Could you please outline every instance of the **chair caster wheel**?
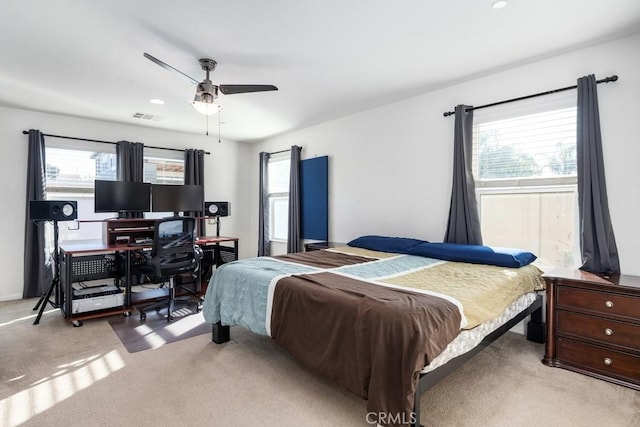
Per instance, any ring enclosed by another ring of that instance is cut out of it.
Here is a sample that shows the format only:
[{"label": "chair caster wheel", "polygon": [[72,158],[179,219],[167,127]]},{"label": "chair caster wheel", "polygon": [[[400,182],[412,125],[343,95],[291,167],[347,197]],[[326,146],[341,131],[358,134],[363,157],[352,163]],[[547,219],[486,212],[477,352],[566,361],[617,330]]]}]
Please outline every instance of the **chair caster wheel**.
[{"label": "chair caster wheel", "polygon": [[80,320],[75,320],[77,321],[72,321],[73,328],[74,327],[81,327],[83,324],[84,323]]},{"label": "chair caster wheel", "polygon": [[129,317],[131,314],[131,312],[127,311],[128,312],[124,312],[123,315],[125,317]]},{"label": "chair caster wheel", "polygon": [[146,315],[145,313],[141,313],[140,316],[140,321],[145,321],[146,319]]}]

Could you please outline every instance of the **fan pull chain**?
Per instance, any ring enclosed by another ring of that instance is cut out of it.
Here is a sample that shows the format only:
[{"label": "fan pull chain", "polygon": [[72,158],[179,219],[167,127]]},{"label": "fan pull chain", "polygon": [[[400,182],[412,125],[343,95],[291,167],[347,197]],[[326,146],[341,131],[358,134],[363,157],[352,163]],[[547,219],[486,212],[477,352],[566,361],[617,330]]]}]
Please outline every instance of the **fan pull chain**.
[{"label": "fan pull chain", "polygon": [[218,143],[221,143],[220,131],[221,125],[221,108],[218,113]]},{"label": "fan pull chain", "polygon": [[206,117],[206,136],[210,135],[209,134],[209,117],[208,115],[204,116]]}]

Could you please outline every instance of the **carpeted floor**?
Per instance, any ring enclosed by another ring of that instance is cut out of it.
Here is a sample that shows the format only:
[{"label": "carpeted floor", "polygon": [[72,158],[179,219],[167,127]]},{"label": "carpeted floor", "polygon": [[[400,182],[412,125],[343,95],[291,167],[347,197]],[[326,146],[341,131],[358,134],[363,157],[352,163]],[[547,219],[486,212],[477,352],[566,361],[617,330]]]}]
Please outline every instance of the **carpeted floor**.
[{"label": "carpeted floor", "polygon": [[[223,345],[212,344],[210,334],[197,335],[148,351],[129,353],[105,318],[86,321],[82,327],[74,328],[56,311],[47,311],[38,326],[32,325],[36,313],[31,310],[36,300],[0,302],[0,425],[9,427],[54,426],[227,426],[367,426],[365,401],[304,370],[268,338],[255,335],[239,328],[231,328],[232,341]],[[422,399],[422,421],[427,426],[593,426],[640,427],[640,392],[567,371],[541,365],[543,346],[526,341],[522,335],[508,333],[426,393]]]}]

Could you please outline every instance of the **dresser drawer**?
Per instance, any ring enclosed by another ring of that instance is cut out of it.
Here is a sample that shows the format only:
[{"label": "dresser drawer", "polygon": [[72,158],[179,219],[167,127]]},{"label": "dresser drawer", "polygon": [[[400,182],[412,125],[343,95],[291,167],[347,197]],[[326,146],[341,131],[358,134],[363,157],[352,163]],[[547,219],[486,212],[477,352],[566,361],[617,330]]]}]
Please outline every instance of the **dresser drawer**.
[{"label": "dresser drawer", "polygon": [[628,348],[640,352],[640,324],[636,325],[572,312],[562,310],[558,310],[557,315],[557,334],[569,334],[574,336],[596,340],[605,344],[611,344]]},{"label": "dresser drawer", "polygon": [[557,290],[557,307],[577,308],[607,315],[614,315],[629,318],[637,321],[640,317],[640,298],[637,297],[575,288],[566,286],[560,286],[556,288]]},{"label": "dresser drawer", "polygon": [[572,365],[607,376],[614,377],[640,385],[640,357],[598,347],[562,338],[557,338],[557,359]]}]

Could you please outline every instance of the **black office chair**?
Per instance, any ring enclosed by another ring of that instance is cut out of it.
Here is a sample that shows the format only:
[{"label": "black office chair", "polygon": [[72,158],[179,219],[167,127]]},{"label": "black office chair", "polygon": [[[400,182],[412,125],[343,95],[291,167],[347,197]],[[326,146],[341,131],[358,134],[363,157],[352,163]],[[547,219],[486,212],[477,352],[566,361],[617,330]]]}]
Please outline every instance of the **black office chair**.
[{"label": "black office chair", "polygon": [[173,317],[174,306],[178,304],[195,304],[196,311],[200,311],[200,300],[191,296],[175,298],[175,279],[178,275],[187,274],[196,275],[202,255],[202,251],[195,243],[195,218],[177,216],[156,220],[154,227],[154,237],[152,250],[147,256],[147,263],[138,267],[140,273],[150,275],[155,282],[168,283],[168,296],[149,305],[138,308],[141,322],[146,319],[146,312],[153,310],[159,311],[164,308],[168,309],[167,321],[171,321]]}]

